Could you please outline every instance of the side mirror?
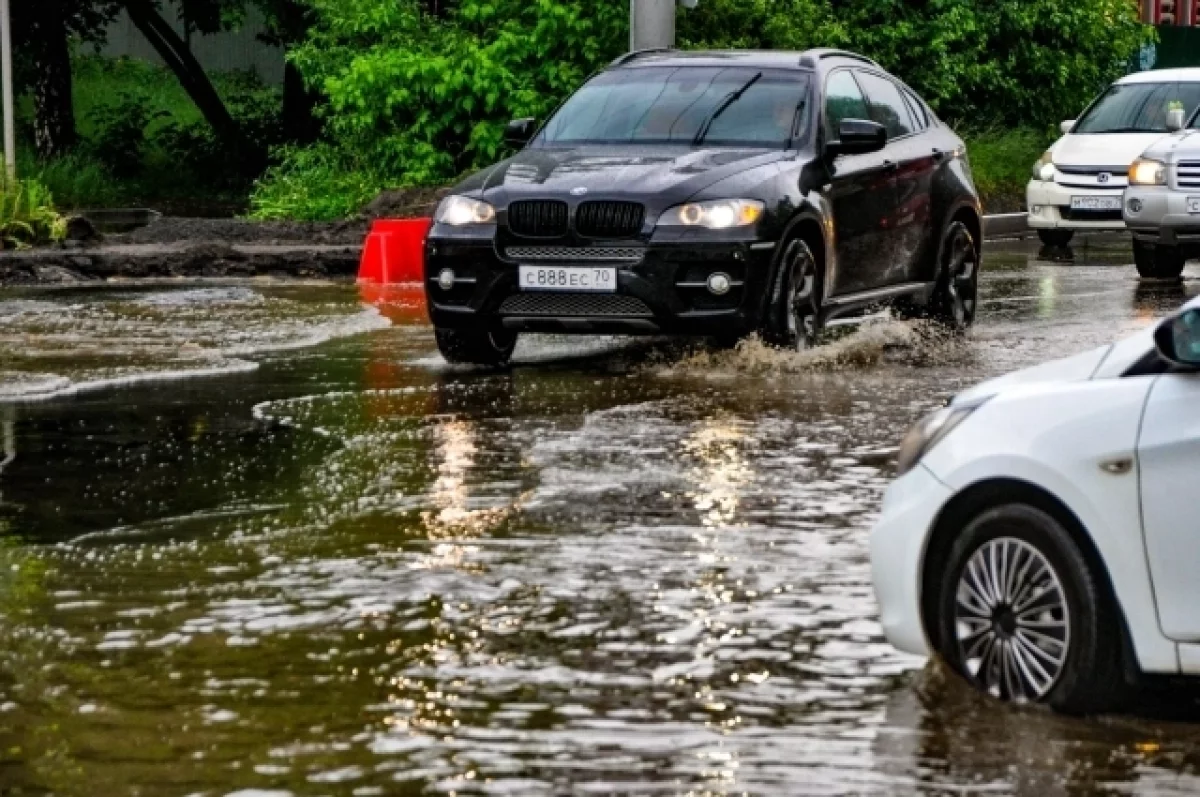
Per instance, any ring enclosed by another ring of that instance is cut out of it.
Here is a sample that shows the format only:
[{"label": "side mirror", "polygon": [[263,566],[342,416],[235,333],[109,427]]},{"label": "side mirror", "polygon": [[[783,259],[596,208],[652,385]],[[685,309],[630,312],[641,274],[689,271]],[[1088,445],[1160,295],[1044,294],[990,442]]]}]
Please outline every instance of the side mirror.
[{"label": "side mirror", "polygon": [[1183,108],[1170,108],[1167,113],[1166,124],[1167,130],[1173,133],[1183,129],[1186,123],[1185,112]]},{"label": "side mirror", "polygon": [[1161,322],[1153,335],[1159,355],[1171,364],[1191,370],[1200,370],[1200,309],[1193,308],[1185,310]]},{"label": "side mirror", "polygon": [[1060,130],[1062,134],[1070,134],[1075,125],[1076,121],[1074,118],[1069,120],[1065,120],[1060,123]]},{"label": "side mirror", "polygon": [[872,121],[857,119],[843,119],[839,127],[839,140],[830,142],[827,146],[827,151],[831,156],[861,154],[879,151],[887,145],[887,130],[880,124]]},{"label": "side mirror", "polygon": [[524,118],[510,121],[507,125],[504,136],[505,142],[515,147],[524,147],[534,135],[537,128],[536,120],[532,118]]}]

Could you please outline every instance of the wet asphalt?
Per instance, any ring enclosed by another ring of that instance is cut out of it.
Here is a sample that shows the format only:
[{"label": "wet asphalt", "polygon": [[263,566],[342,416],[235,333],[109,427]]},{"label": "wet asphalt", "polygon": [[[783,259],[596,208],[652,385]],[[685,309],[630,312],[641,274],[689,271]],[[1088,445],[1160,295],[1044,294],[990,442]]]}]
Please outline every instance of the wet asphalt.
[{"label": "wet asphalt", "polygon": [[11,289],[0,298],[0,794],[121,795],[625,794],[768,795],[885,794],[1160,795],[1200,793],[1200,712],[1189,697],[1149,700],[1133,715],[1074,720],[977,697],[934,664],[895,652],[881,637],[869,583],[866,540],[905,428],[960,389],[988,377],[1095,346],[1139,329],[1200,291],[1200,270],[1192,265],[1182,285],[1140,284],[1123,240],[1115,237],[1048,254],[1027,243],[992,244],[986,252],[978,326],[961,340],[885,318],[841,329],[817,352],[785,355],[751,343],[731,352],[673,340],[527,338],[505,373],[446,367],[414,307],[363,308],[353,287],[254,282],[225,285],[125,284],[99,289]]}]

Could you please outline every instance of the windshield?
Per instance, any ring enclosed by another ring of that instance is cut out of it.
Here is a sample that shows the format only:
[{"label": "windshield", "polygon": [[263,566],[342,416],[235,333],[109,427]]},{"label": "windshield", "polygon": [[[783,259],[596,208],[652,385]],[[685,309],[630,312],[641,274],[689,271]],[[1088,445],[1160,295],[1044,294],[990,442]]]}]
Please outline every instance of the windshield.
[{"label": "windshield", "polygon": [[1167,133],[1167,112],[1174,107],[1182,107],[1186,117],[1194,112],[1200,104],[1200,82],[1172,82],[1168,83],[1137,83],[1112,86],[1085,114],[1078,122],[1072,132],[1078,134],[1121,133],[1130,132]]},{"label": "windshield", "polygon": [[542,145],[615,144],[653,144],[737,146],[781,148],[803,136],[809,88],[808,73],[738,67],[651,67],[615,70],[599,74],[572,96],[547,124],[535,143]]}]

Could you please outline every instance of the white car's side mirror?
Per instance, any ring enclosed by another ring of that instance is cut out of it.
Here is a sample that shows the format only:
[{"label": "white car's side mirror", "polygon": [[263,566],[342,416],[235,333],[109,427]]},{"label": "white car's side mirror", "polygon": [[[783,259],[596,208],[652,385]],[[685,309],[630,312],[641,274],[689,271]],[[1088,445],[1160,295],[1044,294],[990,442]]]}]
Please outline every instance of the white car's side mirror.
[{"label": "white car's side mirror", "polygon": [[1075,124],[1076,120],[1074,118],[1069,120],[1065,120],[1060,123],[1060,130],[1062,134],[1069,134],[1072,130]]},{"label": "white car's side mirror", "polygon": [[1167,111],[1166,126],[1168,131],[1175,132],[1184,128],[1186,121],[1184,108],[1173,108]]},{"label": "white car's side mirror", "polygon": [[1164,320],[1156,329],[1154,337],[1159,355],[1169,363],[1191,370],[1200,370],[1200,309],[1193,308],[1185,310]]}]

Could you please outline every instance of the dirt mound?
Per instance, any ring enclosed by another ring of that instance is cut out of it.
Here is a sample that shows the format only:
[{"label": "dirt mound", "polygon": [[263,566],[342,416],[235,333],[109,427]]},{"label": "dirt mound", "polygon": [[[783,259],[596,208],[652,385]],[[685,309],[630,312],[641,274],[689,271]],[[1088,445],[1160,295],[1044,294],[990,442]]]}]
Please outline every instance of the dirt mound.
[{"label": "dirt mound", "polygon": [[104,236],[105,244],[175,244],[187,242],[217,242],[229,244],[273,245],[295,243],[322,245],[361,245],[367,229],[367,221],[359,219],[327,223],[280,221],[263,222],[240,219],[222,219],[163,217],[149,225],[130,232]]}]

